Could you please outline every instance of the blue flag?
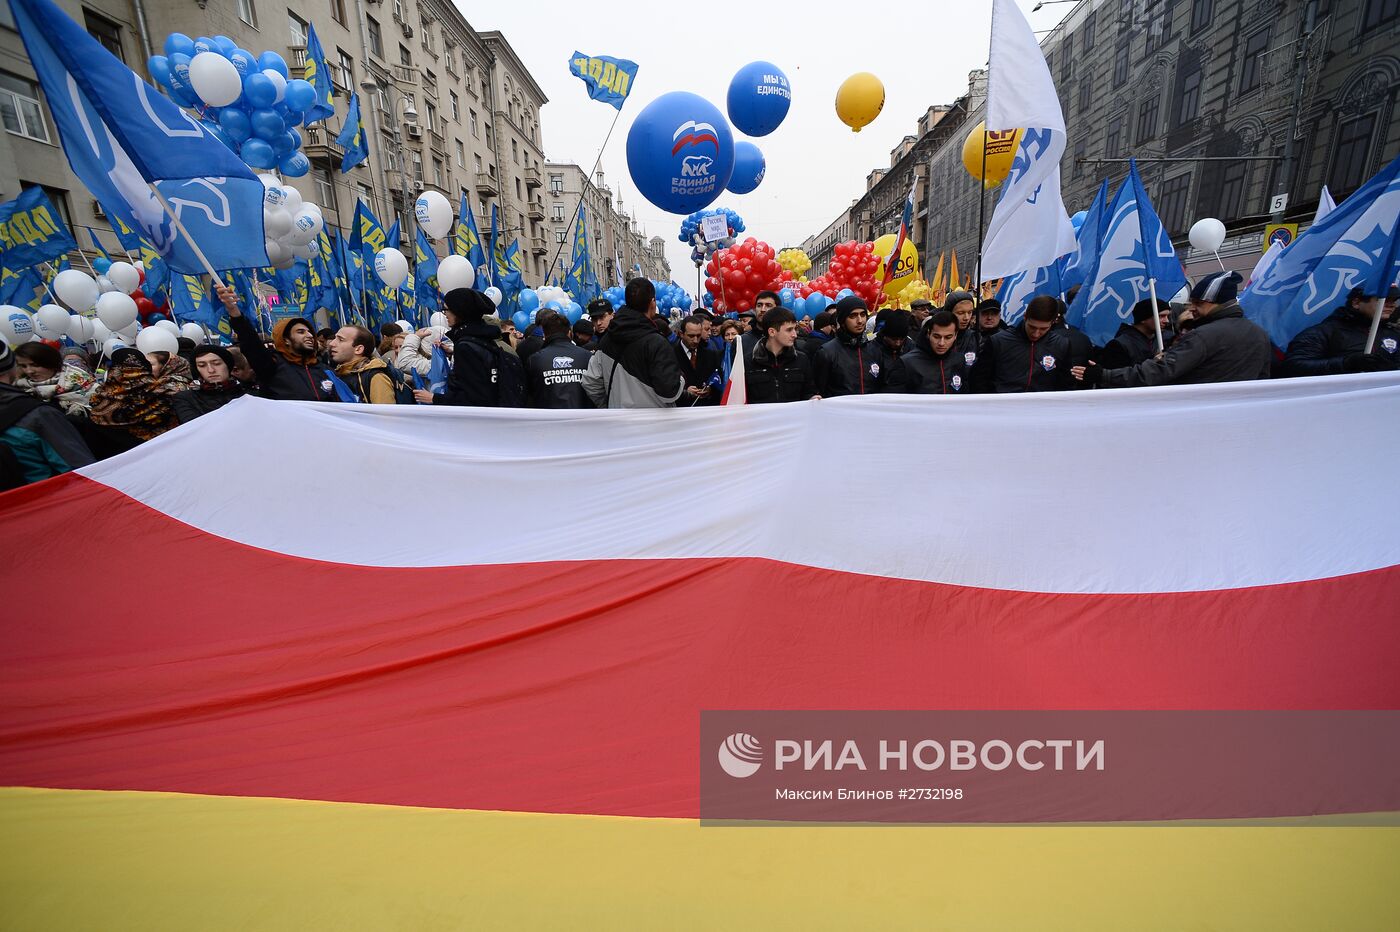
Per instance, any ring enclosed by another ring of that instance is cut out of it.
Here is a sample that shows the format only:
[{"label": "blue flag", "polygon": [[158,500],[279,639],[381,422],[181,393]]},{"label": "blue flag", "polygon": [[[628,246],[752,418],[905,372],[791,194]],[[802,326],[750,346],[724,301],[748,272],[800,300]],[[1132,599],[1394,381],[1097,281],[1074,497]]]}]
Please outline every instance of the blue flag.
[{"label": "blue flag", "polygon": [[414,285],[418,307],[428,314],[437,310],[440,303],[437,285],[438,259],[421,228],[416,232],[414,275]]},{"label": "blue flag", "polygon": [[451,365],[440,343],[433,347],[428,378],[429,390],[436,394],[444,393],[451,370]]},{"label": "blue flag", "polygon": [[501,284],[500,278],[506,267],[503,250],[503,243],[499,240],[498,225],[498,212],[497,207],[493,202],[491,210],[491,222],[489,248],[490,256],[489,263],[489,279],[491,285],[500,288]]},{"label": "blue flag", "polygon": [[576,222],[571,266],[567,278],[567,288],[579,302],[584,304],[596,297],[599,290],[597,280],[592,269],[585,223],[586,217],[584,205],[580,201],[578,217]]},{"label": "blue flag", "polygon": [[520,249],[517,239],[513,239],[504,252],[500,287],[506,300],[510,300],[524,288],[523,254]]},{"label": "blue flag", "polygon": [[360,109],[360,102],[357,94],[352,93],[344,127],[335,142],[344,150],[340,171],[343,175],[368,159],[367,141]]},{"label": "blue flag", "polygon": [[487,263],[486,256],[476,222],[464,192],[461,196],[461,205],[453,239],[453,250],[454,254],[466,257],[479,275]]},{"label": "blue flag", "polygon": [[44,280],[37,270],[31,267],[23,269],[6,265],[0,269],[0,305],[13,305],[36,312],[45,302],[47,291]]},{"label": "blue flag", "polygon": [[1397,275],[1395,245],[1400,217],[1400,156],[1364,184],[1364,185],[1300,235],[1259,278],[1252,280],[1239,299],[1248,317],[1265,329],[1276,346],[1285,347],[1302,330],[1316,323],[1344,304],[1351,289],[1360,286],[1369,294],[1384,294]]},{"label": "blue flag", "polygon": [[323,50],[313,24],[308,26],[308,31],[304,72],[303,78],[316,89],[316,103],[305,112],[304,125],[325,119],[335,114],[333,83],[332,76],[327,64]]},{"label": "blue flag", "polygon": [[205,269],[187,238],[178,233],[151,186],[163,196],[215,269],[267,265],[263,220],[263,185],[244,162],[205,128],[135,74],[49,0],[10,0],[15,20],[44,93],[72,170],[109,213],[146,237],[175,272],[201,272]]},{"label": "blue flag", "polygon": [[176,319],[198,324],[217,337],[232,340],[232,329],[225,309],[210,289],[206,288],[202,277],[190,274],[176,275],[172,287],[171,308]]},{"label": "blue flag", "polygon": [[41,187],[33,186],[23,190],[16,199],[0,204],[0,262],[9,267],[16,268],[32,266],[58,258],[77,248],[77,244],[61,217],[52,205]]},{"label": "blue flag", "polygon": [[1034,297],[1045,295],[1059,297],[1064,294],[1062,264],[1067,257],[1063,257],[1042,268],[1020,272],[1004,278],[995,296],[1002,307],[1002,317],[1009,327],[1021,323],[1027,305]]},{"label": "blue flag", "polygon": [[1150,296],[1152,280],[1159,300],[1168,300],[1186,285],[1186,279],[1168,234],[1161,224],[1143,188],[1134,161],[1129,173],[1116,195],[1105,222],[1100,252],[1067,314],[1067,321],[1085,332],[1095,344],[1102,345],[1113,338],[1121,324],[1132,322],[1131,310],[1134,304]]},{"label": "blue flag", "polygon": [[360,399],[339,376],[335,373],[331,367],[325,367],[324,371],[331,382],[338,397],[339,401],[346,403],[360,403]]},{"label": "blue flag", "polygon": [[572,74],[583,80],[592,99],[610,104],[620,111],[625,100],[630,92],[638,67],[635,62],[603,56],[589,56],[577,51],[571,56],[569,68]]},{"label": "blue flag", "polygon": [[96,229],[88,228],[89,237],[95,249],[100,252],[105,259],[111,262],[111,256],[98,236]]},{"label": "blue flag", "polygon": [[1104,219],[1107,213],[1109,185],[1106,178],[1102,183],[1076,234],[1077,250],[1061,259],[1061,283],[1066,291],[1077,286],[1082,286],[1089,271],[1097,260],[1102,241]]}]

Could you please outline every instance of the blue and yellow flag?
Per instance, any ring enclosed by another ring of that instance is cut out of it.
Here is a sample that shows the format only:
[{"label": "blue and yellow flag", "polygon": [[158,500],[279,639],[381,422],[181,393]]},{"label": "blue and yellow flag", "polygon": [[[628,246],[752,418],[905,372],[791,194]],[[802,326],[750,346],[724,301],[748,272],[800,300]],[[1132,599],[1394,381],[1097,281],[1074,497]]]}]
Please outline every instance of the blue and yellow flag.
[{"label": "blue and yellow flag", "polygon": [[569,66],[571,73],[583,80],[592,99],[607,103],[620,110],[631,89],[638,67],[635,62],[603,56],[589,56],[577,51],[571,57]]},{"label": "blue and yellow flag", "polygon": [[22,268],[32,266],[58,258],[77,248],[76,242],[58,212],[52,205],[41,187],[33,186],[23,190],[16,199],[0,204],[0,260],[6,268]]},{"label": "blue and yellow flag", "polygon": [[0,305],[13,305],[35,312],[44,304],[47,293],[44,279],[35,268],[17,268],[5,265],[0,270]]},{"label": "blue and yellow flag", "polygon": [[498,207],[493,203],[491,211],[491,222],[489,248],[491,258],[489,262],[489,277],[491,286],[501,287],[500,278],[506,269],[506,265],[504,257],[503,244],[500,239],[498,225]]},{"label": "blue and yellow flag", "polygon": [[458,219],[453,238],[453,250],[454,254],[466,257],[478,274],[487,263],[486,255],[481,243],[481,239],[474,216],[464,192],[461,197],[461,205]]},{"label": "blue and yellow flag", "polygon": [[93,228],[88,228],[89,237],[95,249],[107,260],[111,262],[111,256],[97,235],[97,231]]},{"label": "blue and yellow flag", "polygon": [[361,114],[359,96],[352,92],[349,108],[343,130],[335,141],[344,151],[340,170],[343,175],[368,159],[367,141]]},{"label": "blue and yellow flag", "polygon": [[145,272],[145,280],[141,288],[149,298],[158,305],[168,300],[168,289],[170,282],[170,271],[164,259],[149,240],[134,231],[117,216],[112,216],[112,224],[116,235],[124,250],[139,256]]},{"label": "blue and yellow flag", "polygon": [[[192,322],[200,325],[216,336],[232,339],[232,329],[225,309],[206,286],[202,275],[180,274],[175,276],[171,286],[171,307],[177,321]],[[236,287],[236,283],[230,282],[231,287]]]},{"label": "blue and yellow flag", "polygon": [[421,228],[417,230],[415,245],[414,283],[418,308],[429,315],[437,310],[440,303],[437,284],[438,259]]},{"label": "blue and yellow flag", "polygon": [[566,289],[571,292],[576,300],[584,304],[596,297],[599,290],[598,282],[592,270],[586,228],[586,215],[584,205],[580,202],[578,215],[575,225],[572,261],[566,281]]},{"label": "blue and yellow flag", "polygon": [[523,254],[516,239],[511,242],[504,252],[504,268],[502,272],[500,287],[505,298],[511,299],[524,288],[524,277]]},{"label": "blue and yellow flag", "polygon": [[305,125],[333,116],[335,112],[332,75],[328,67],[322,47],[313,25],[309,25],[303,78],[316,89],[316,103],[305,112],[304,121]]}]

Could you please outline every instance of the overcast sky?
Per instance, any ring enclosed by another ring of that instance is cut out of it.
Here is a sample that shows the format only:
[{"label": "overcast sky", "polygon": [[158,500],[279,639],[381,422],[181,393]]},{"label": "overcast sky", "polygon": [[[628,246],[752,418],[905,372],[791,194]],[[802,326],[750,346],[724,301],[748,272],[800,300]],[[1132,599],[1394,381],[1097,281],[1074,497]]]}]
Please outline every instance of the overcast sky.
[{"label": "overcast sky", "polygon": [[[626,169],[625,143],[632,120],[651,100],[674,89],[696,92],[724,111],[728,82],[742,65],[764,59],[781,67],[792,84],[792,106],[784,123],[771,135],[753,140],[766,155],[766,178],[757,190],[745,196],[725,194],[713,206],[730,206],[744,218],[749,233],[780,249],[821,230],[863,192],[868,171],[888,164],[889,152],[905,134],[917,134],[917,120],[931,104],[950,103],[966,91],[968,71],[986,66],[992,0],[964,0],[940,3],[764,2],[686,3],[625,0],[597,4],[546,0],[468,5],[456,0],[474,29],[502,31],[550,100],[540,113],[546,158],[591,168],[615,111],[611,106],[589,99],[584,84],[567,70],[573,51],[629,59],[639,64],[638,76],[601,162],[611,188],[648,234],[664,237],[675,280],[693,289],[695,279],[688,248],[678,241],[680,217],[663,212],[639,196]],[[835,90],[846,77],[860,70],[875,73],[886,86],[886,103],[880,116],[857,135],[838,120],[834,108]],[[1030,12],[1036,0],[1018,0],[1035,30],[1049,30],[1074,7],[1072,3],[1046,5],[1038,14]]]}]

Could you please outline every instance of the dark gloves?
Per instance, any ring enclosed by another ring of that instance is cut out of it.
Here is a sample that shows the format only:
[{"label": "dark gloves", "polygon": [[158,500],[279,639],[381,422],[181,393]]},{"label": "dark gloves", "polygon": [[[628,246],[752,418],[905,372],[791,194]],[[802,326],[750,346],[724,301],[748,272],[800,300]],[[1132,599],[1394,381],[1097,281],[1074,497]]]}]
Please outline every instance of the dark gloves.
[{"label": "dark gloves", "polygon": [[1096,363],[1089,361],[1085,368],[1083,380],[1086,384],[1098,386],[1102,383],[1104,370]]},{"label": "dark gloves", "polygon": [[1396,363],[1387,356],[1376,353],[1354,353],[1343,358],[1343,373],[1352,373],[1391,371],[1396,369]]}]

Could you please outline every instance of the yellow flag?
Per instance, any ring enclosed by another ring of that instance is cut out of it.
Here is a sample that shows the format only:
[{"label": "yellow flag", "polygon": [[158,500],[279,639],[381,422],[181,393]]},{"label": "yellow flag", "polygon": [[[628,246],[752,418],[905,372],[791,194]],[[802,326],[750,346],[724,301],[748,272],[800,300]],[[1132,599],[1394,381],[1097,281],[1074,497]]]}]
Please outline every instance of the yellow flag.
[{"label": "yellow flag", "polygon": [[963,287],[962,279],[959,275],[956,251],[954,248],[951,257],[948,290],[957,290]]},{"label": "yellow flag", "polygon": [[944,284],[943,273],[945,257],[945,253],[940,253],[934,277],[930,287],[936,301],[941,304],[944,290]]}]

